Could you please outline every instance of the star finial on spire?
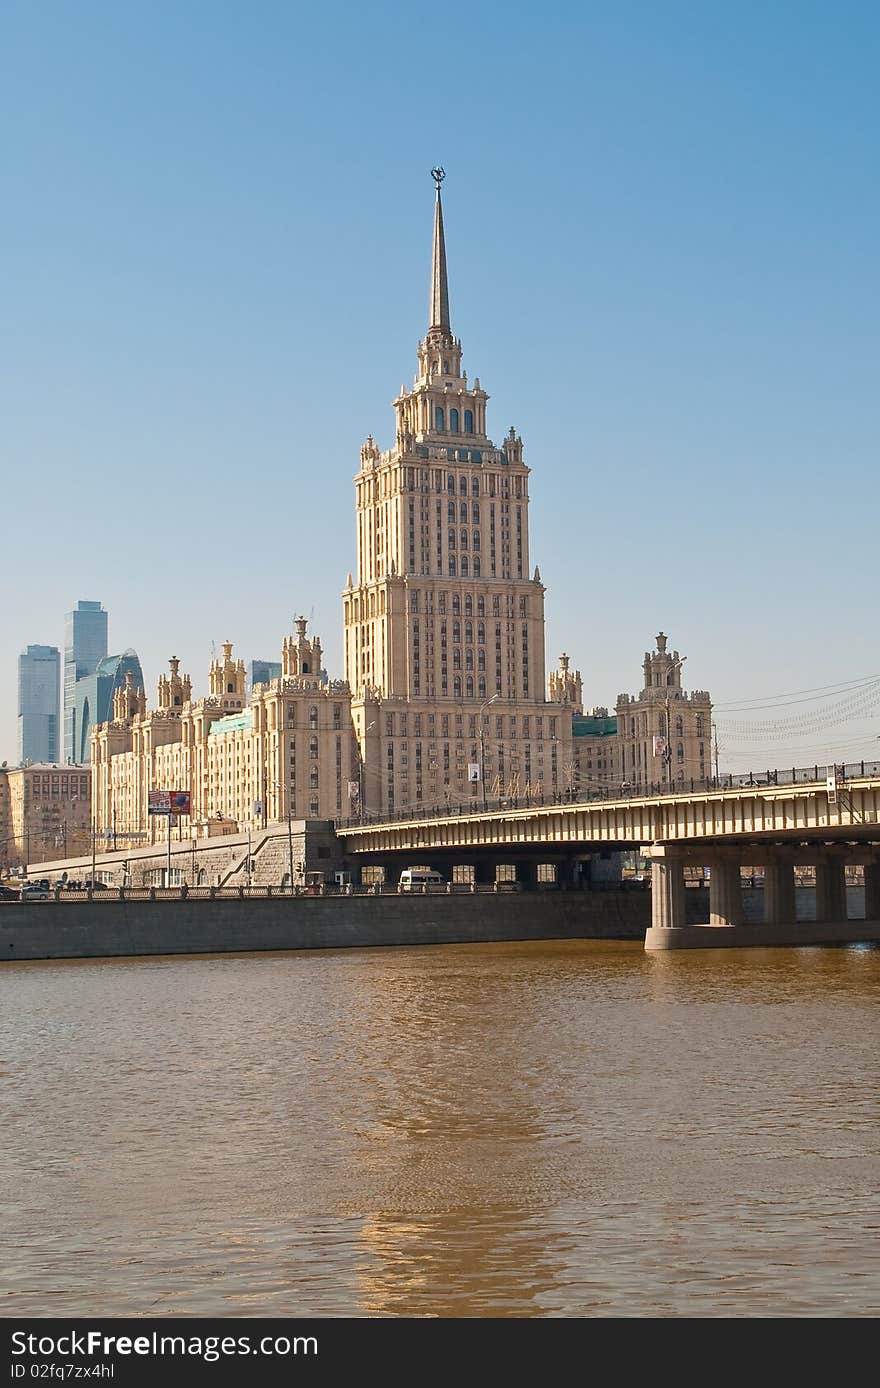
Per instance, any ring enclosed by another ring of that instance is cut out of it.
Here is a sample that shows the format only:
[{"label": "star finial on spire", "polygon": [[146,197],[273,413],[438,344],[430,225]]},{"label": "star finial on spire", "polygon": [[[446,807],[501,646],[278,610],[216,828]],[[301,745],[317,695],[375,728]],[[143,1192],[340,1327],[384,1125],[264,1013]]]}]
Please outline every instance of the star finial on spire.
[{"label": "star finial on spire", "polygon": [[430,171],[435,184],[436,196],[432,260],[432,273],[429,324],[429,330],[439,330],[448,334],[450,330],[450,325],[446,255],[440,188],[446,172],[438,165]]}]

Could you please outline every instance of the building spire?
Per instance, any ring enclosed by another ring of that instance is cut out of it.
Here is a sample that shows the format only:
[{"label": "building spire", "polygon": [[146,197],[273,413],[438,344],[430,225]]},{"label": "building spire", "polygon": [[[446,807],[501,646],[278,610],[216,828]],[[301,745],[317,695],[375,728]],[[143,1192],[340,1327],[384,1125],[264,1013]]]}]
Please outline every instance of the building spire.
[{"label": "building spire", "polygon": [[440,167],[436,167],[430,171],[436,187],[436,193],[433,242],[431,296],[430,304],[429,331],[439,330],[450,334],[450,324],[446,254],[441,197],[441,184],[445,176],[445,171]]}]

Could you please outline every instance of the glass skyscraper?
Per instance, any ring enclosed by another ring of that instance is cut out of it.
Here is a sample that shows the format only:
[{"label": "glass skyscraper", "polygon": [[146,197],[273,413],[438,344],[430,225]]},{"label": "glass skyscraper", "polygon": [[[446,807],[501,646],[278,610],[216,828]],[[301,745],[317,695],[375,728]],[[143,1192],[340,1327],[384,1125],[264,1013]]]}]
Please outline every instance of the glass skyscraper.
[{"label": "glass skyscraper", "polygon": [[76,680],[95,674],[98,665],[108,654],[108,616],[100,602],[80,600],[76,609],[65,616],[64,691],[64,740],[63,753],[65,762],[73,762],[78,741],[76,725]]},{"label": "glass skyscraper", "polygon": [[18,755],[20,763],[57,763],[59,758],[60,686],[60,653],[57,647],[29,645],[20,655],[18,665]]}]

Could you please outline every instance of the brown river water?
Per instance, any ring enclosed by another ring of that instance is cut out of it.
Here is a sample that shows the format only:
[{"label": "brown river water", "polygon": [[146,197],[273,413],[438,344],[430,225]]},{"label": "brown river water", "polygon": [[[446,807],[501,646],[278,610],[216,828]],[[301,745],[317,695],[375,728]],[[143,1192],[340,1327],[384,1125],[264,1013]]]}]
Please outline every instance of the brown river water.
[{"label": "brown river water", "polygon": [[878,1066],[880,950],[869,948],[646,953],[635,943],[569,942],[256,955],[8,964],[0,968],[0,1248],[0,1313],[6,1316],[549,1316],[876,1315],[880,1309]]}]

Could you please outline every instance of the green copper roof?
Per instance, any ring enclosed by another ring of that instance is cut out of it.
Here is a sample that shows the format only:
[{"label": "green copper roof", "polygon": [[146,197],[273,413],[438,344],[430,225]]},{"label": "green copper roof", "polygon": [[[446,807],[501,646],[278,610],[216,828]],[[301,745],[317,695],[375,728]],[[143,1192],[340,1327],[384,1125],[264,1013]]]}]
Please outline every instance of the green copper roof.
[{"label": "green copper roof", "polygon": [[600,717],[581,715],[573,715],[573,737],[600,737],[617,735],[617,717]]},{"label": "green copper roof", "polygon": [[212,724],[209,730],[209,736],[253,728],[253,713],[251,709],[238,714],[229,715],[218,720]]}]

